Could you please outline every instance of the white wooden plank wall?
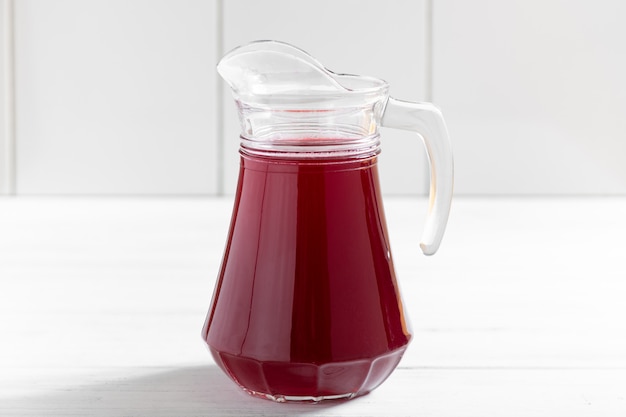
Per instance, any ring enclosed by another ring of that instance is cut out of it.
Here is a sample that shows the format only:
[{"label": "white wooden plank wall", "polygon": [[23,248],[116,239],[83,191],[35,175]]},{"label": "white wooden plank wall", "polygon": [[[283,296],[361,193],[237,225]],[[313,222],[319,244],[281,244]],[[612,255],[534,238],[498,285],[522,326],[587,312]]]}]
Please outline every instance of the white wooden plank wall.
[{"label": "white wooden plank wall", "polygon": [[[237,127],[233,103],[213,70],[219,56],[236,45],[256,39],[277,38],[304,47],[333,70],[373,75],[389,80],[395,97],[413,100],[432,100],[444,110],[456,154],[456,194],[626,194],[626,117],[626,54],[624,50],[626,7],[622,1],[568,2],[557,0],[466,1],[460,0],[347,0],[335,1],[157,0],[0,0],[3,12],[7,3],[14,3],[16,175],[16,194],[124,194],[207,195],[233,192],[237,174]],[[426,165],[420,143],[411,134],[385,130],[381,170],[384,191],[389,194],[413,194],[426,192]],[[12,153],[5,127],[10,108],[4,107],[7,85],[4,75],[7,42],[0,42],[0,128],[0,194],[11,194],[12,182],[6,160]],[[7,32],[3,14],[0,34]]]},{"label": "white wooden plank wall", "polygon": [[206,194],[216,192],[217,141],[214,128],[217,115],[214,102],[215,26],[215,3],[198,0],[172,1],[122,0],[19,0],[15,2],[17,170],[17,192],[23,194]]},{"label": "white wooden plank wall", "polygon": [[626,192],[626,78],[626,27],[623,23],[626,13],[626,3],[618,0],[603,0],[595,2],[547,0],[513,0],[504,2],[495,0],[435,0],[433,14],[433,97],[445,110],[456,152],[456,187],[459,192],[471,194],[614,194]]},{"label": "white wooden plank wall", "polygon": [[12,62],[11,55],[12,50],[11,46],[12,42],[10,35],[12,31],[10,15],[12,4],[5,0],[0,0],[0,195],[12,193],[12,146],[11,139],[12,135],[11,116],[11,100],[12,96],[10,91],[12,70],[9,66]]}]

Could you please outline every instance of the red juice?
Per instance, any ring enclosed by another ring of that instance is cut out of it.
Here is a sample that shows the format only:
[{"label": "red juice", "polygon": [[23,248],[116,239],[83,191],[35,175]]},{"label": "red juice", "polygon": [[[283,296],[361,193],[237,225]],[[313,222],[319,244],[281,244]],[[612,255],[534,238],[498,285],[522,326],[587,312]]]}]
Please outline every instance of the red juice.
[{"label": "red juice", "polygon": [[376,156],[329,159],[291,159],[248,155],[243,152],[239,180],[228,240],[216,288],[203,331],[203,336],[218,365],[247,392],[279,401],[348,398],[367,393],[382,383],[398,364],[410,338],[394,273],[379,187]]}]

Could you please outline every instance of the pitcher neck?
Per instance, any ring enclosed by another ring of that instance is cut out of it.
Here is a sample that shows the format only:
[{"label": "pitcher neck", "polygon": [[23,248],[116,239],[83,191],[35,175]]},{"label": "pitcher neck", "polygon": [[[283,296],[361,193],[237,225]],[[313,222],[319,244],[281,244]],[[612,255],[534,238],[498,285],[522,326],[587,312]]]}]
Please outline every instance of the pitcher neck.
[{"label": "pitcher neck", "polygon": [[376,155],[380,152],[379,128],[384,102],[381,100],[361,106],[318,109],[279,109],[264,107],[252,107],[240,101],[237,102],[241,127],[241,152],[249,154],[293,158],[325,158],[364,157]]},{"label": "pitcher neck", "polygon": [[240,152],[245,155],[250,155],[284,159],[341,159],[364,158],[372,157],[380,153],[380,142],[378,134],[358,138],[334,137],[319,137],[315,138],[304,136],[299,137],[293,134],[273,141],[254,141],[241,136]]}]

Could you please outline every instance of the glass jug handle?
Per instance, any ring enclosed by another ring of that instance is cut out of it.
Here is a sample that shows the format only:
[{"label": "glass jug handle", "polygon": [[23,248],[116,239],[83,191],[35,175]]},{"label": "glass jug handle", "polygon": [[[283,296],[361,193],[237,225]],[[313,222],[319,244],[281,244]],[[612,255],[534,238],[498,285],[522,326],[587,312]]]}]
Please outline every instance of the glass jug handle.
[{"label": "glass jug handle", "polygon": [[382,126],[413,131],[420,135],[426,148],[430,164],[430,192],[428,213],[420,246],[425,255],[432,255],[437,251],[443,236],[447,222],[451,203],[453,188],[453,157],[447,129],[441,111],[431,103],[415,103],[398,100],[390,97],[386,105],[382,120]]}]

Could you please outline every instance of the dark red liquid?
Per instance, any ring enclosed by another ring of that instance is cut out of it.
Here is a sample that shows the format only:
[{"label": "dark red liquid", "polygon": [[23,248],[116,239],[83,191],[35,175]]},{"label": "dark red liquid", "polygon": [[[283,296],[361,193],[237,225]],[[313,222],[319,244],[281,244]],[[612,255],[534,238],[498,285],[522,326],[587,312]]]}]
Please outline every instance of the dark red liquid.
[{"label": "dark red liquid", "polygon": [[218,365],[240,385],[249,392],[279,399],[314,399],[338,396],[350,397],[367,393],[383,382],[397,365],[410,339],[395,278],[380,195],[376,157],[317,161],[276,159],[243,155],[229,238],[213,300],[202,334]]}]

